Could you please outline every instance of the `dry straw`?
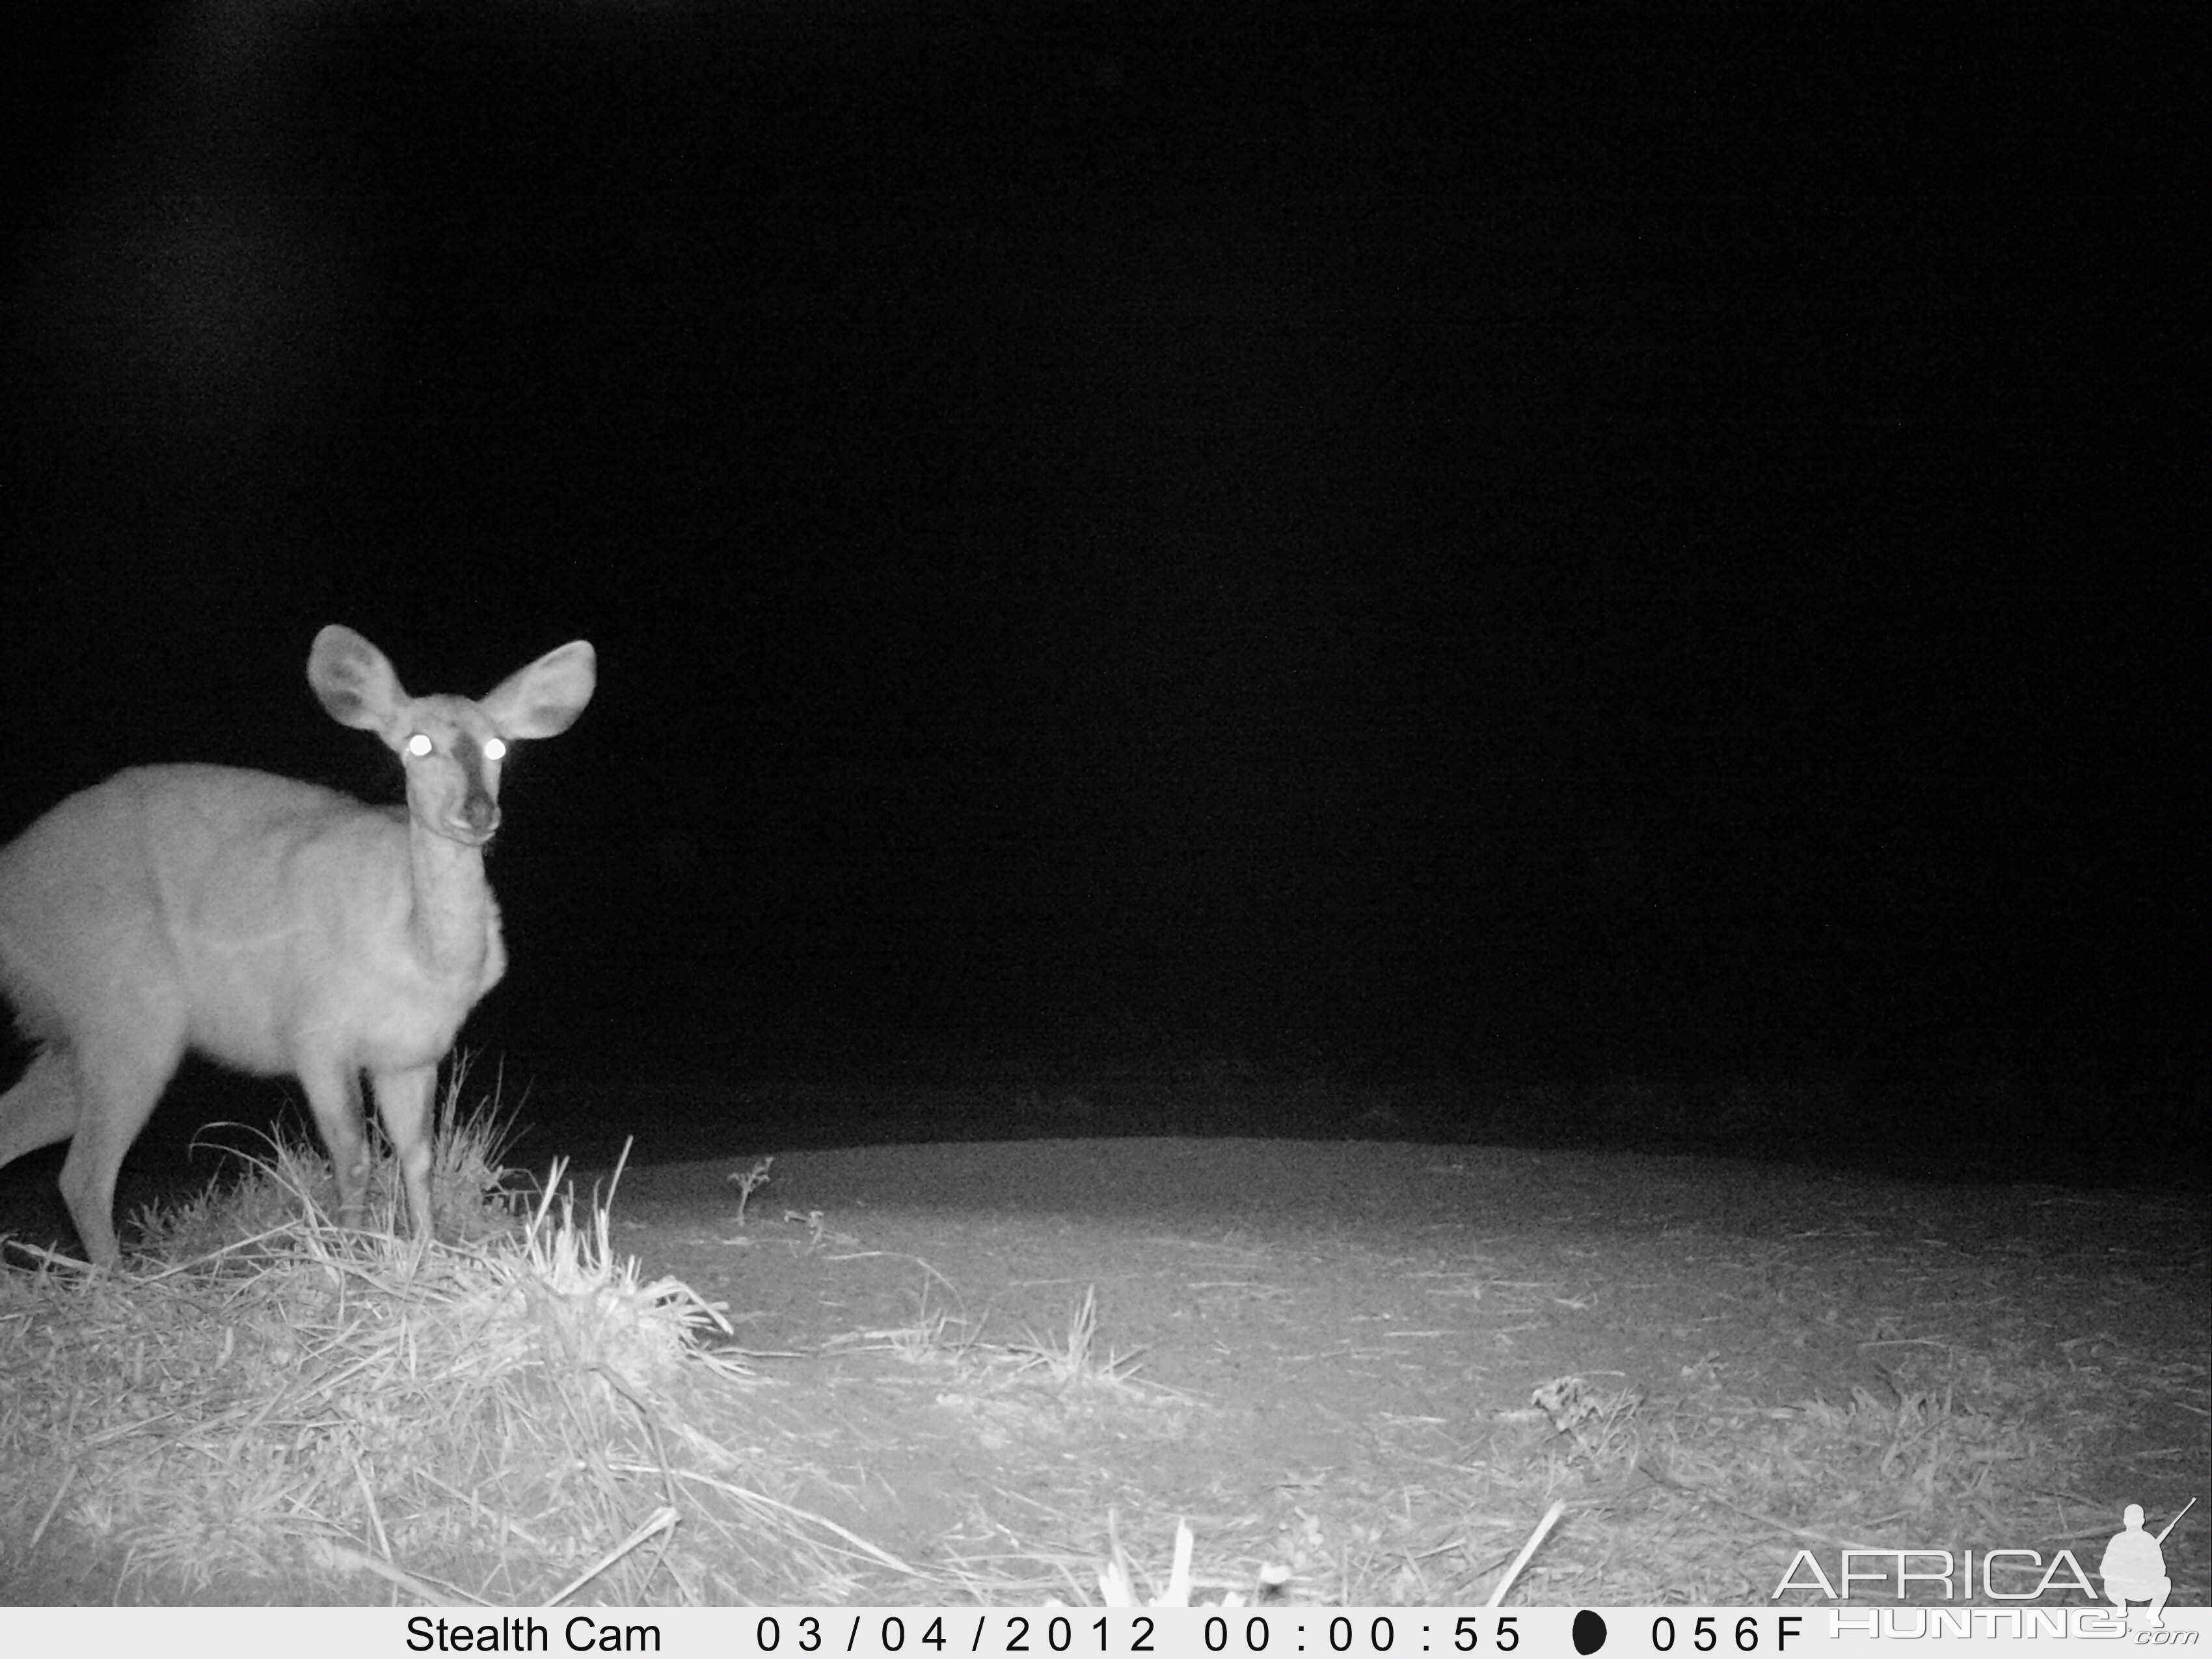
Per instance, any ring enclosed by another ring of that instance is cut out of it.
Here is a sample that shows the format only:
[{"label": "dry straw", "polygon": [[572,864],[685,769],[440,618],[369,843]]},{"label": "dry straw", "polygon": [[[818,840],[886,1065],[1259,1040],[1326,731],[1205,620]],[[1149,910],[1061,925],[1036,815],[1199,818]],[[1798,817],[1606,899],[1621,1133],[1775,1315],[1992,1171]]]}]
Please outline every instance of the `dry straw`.
[{"label": "dry straw", "polygon": [[0,1599],[486,1600],[501,1602],[823,1601],[903,1564],[760,1486],[763,1474],[699,1426],[725,1416],[746,1369],[713,1340],[730,1331],[720,1310],[673,1278],[648,1280],[611,1245],[605,1203],[580,1217],[558,1164],[534,1200],[501,1197],[495,1116],[487,1109],[465,1119],[440,1143],[439,1207],[460,1243],[425,1250],[395,1237],[390,1181],[366,1231],[341,1231],[318,1201],[329,1177],[310,1147],[278,1142],[231,1189],[153,1219],[146,1260],[123,1273],[89,1273],[51,1254],[10,1249],[30,1270],[0,1273]]}]

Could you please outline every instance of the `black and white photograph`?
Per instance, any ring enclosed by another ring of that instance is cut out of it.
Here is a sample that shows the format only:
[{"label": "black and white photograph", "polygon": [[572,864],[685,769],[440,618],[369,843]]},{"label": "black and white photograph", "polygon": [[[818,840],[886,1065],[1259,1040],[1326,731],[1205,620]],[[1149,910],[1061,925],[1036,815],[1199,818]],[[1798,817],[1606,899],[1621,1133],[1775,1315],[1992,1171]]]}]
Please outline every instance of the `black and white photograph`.
[{"label": "black and white photograph", "polygon": [[[14,118],[0,207],[0,1603],[397,1607],[1875,1607],[2010,1600],[2157,1623],[2212,1592],[2212,1310],[2205,936],[2207,588],[2204,21],[2185,7],[1674,8],[749,0],[33,0],[0,83]],[[1900,1563],[1881,1584],[1844,1573],[1845,1547]]]}]

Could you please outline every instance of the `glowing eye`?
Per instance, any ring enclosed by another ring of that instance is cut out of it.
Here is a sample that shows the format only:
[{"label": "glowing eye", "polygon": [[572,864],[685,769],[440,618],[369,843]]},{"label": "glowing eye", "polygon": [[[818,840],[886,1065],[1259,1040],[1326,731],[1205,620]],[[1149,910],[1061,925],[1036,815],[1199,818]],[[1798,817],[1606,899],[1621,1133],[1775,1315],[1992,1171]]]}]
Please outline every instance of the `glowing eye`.
[{"label": "glowing eye", "polygon": [[496,762],[502,759],[508,748],[503,739],[494,737],[486,740],[482,751],[487,759]]},{"label": "glowing eye", "polygon": [[417,732],[411,735],[406,742],[405,750],[410,756],[418,758],[427,757],[434,751],[434,743],[425,733]]}]

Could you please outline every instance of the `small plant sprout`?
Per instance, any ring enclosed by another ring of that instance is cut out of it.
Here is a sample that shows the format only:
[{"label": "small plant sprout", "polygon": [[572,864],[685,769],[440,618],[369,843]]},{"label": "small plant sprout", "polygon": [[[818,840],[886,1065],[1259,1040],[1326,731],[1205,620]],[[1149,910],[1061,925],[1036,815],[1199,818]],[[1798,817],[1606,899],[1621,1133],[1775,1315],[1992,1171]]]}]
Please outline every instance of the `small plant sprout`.
[{"label": "small plant sprout", "polygon": [[738,1188],[738,1209],[737,1221],[740,1228],[744,1225],[747,1204],[752,1194],[769,1181],[769,1170],[774,1160],[773,1156],[760,1158],[747,1170],[730,1174],[726,1179]]},{"label": "small plant sprout", "polygon": [[[1155,1607],[1190,1607],[1194,1536],[1187,1523],[1179,1521],[1168,1581],[1158,1597],[1149,1604]],[[1103,1602],[1109,1607],[1129,1607],[1148,1605],[1140,1601],[1127,1558],[1116,1537],[1112,1540],[1113,1559],[1099,1573],[1097,1580]],[[1242,1605],[1241,1598],[1231,1598],[1223,1605]]]},{"label": "small plant sprout", "polygon": [[1253,1594],[1226,1589],[1217,1604],[1194,1599],[1196,1587],[1193,1571],[1194,1535],[1187,1522],[1178,1520],[1172,1559],[1164,1584],[1153,1581],[1158,1592],[1149,1601],[1144,1601],[1110,1514],[1108,1529],[1112,1558],[1098,1572],[1097,1581],[1103,1603],[1109,1607],[1216,1606],[1237,1608],[1278,1598],[1292,1577],[1287,1567],[1272,1565],[1261,1569]]},{"label": "small plant sprout", "polygon": [[1607,1392],[1593,1387],[1581,1376],[1569,1375],[1540,1384],[1532,1393],[1531,1404],[1547,1416],[1558,1431],[1571,1436],[1579,1449],[1594,1458],[1634,1449],[1628,1423],[1643,1402],[1633,1391]]},{"label": "small plant sprout", "polygon": [[1090,1382],[1112,1386],[1126,1385],[1139,1366],[1139,1355],[1109,1352],[1102,1360],[1095,1351],[1097,1327],[1095,1287],[1087,1287],[1083,1299],[1071,1310],[1065,1337],[1056,1345],[1030,1330],[1026,1341],[1009,1346],[1006,1351],[1022,1370],[1042,1367],[1062,1389]]}]

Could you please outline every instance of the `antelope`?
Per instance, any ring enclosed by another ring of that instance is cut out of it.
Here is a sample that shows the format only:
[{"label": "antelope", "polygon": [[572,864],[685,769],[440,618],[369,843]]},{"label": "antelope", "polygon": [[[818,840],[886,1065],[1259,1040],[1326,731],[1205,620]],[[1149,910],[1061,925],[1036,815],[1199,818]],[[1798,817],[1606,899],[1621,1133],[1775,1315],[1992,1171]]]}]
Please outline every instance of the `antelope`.
[{"label": "antelope", "polygon": [[385,655],[356,632],[331,624],[313,639],[307,679],[325,710],[340,725],[375,732],[403,762],[405,809],[374,807],[330,789],[258,771],[198,763],[134,767],[61,801],[0,851],[0,983],[37,1049],[26,1073],[0,1100],[0,1167],[37,1148],[69,1139],[59,1188],[91,1261],[112,1268],[121,1260],[112,1215],[118,1169],[188,1049],[252,1075],[297,1077],[333,1164],[343,1224],[359,1224],[369,1164],[360,1085],[364,1071],[398,1163],[416,1236],[434,1237],[429,1182],[435,1077],[465,1018],[507,966],[483,855],[501,820],[496,797],[507,744],[566,731],[592,696],[597,664],[591,644],[573,641],[521,669],[483,698],[407,696]]}]

